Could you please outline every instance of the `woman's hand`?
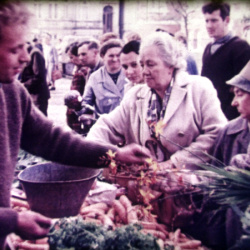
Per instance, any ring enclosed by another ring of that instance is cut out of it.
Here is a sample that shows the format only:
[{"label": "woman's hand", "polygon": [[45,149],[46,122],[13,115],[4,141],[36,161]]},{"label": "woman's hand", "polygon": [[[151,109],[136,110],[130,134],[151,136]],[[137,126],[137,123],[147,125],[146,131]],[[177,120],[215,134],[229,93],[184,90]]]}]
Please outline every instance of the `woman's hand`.
[{"label": "woman's hand", "polygon": [[21,238],[30,240],[45,237],[49,232],[49,231],[52,221],[51,219],[44,216],[38,213],[37,213],[30,211],[25,211],[18,213],[17,230],[14,232],[21,237]]},{"label": "woman's hand", "polygon": [[118,149],[116,153],[116,160],[126,164],[144,164],[148,158],[152,158],[152,156],[150,152],[147,148],[134,143],[133,143]]},{"label": "woman's hand", "polygon": [[158,163],[159,171],[163,171],[171,169],[174,169],[175,167],[171,160],[169,160],[162,162]]}]

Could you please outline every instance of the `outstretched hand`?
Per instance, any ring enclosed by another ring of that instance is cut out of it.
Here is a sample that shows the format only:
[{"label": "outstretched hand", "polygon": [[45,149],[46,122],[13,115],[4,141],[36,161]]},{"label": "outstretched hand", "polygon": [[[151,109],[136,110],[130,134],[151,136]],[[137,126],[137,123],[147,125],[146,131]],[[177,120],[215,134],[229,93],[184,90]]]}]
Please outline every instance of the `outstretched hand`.
[{"label": "outstretched hand", "polygon": [[15,233],[21,237],[21,238],[31,240],[45,237],[49,232],[52,221],[51,219],[44,216],[38,213],[37,213],[30,211],[25,211],[18,213],[17,231],[16,229]]},{"label": "outstretched hand", "polygon": [[148,158],[152,158],[152,156],[150,152],[147,148],[134,143],[128,145],[118,149],[116,153],[116,160],[126,164],[144,164]]}]

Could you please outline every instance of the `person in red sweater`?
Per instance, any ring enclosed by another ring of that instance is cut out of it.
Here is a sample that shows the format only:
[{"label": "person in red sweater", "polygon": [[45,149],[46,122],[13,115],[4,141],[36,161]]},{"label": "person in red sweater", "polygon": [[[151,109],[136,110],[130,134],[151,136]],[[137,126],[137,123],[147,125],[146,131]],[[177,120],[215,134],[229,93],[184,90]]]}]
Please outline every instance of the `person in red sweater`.
[{"label": "person in red sweater", "polygon": [[214,41],[207,45],[203,53],[201,75],[210,79],[217,91],[221,104],[222,110],[227,118],[231,120],[239,116],[237,109],[231,105],[234,96],[230,86],[225,83],[239,73],[250,59],[250,46],[246,41],[234,35],[229,31],[230,13],[230,4],[214,2],[205,4],[202,9],[206,23],[206,28],[209,35]]},{"label": "person in red sweater", "polygon": [[144,163],[146,158],[151,157],[147,149],[135,144],[128,145],[127,147],[119,148],[106,144],[101,144],[84,139],[83,137],[72,132],[66,132],[62,128],[54,126],[52,122],[45,117],[32,102],[32,100],[28,92],[22,84],[16,80],[16,76],[21,72],[23,67],[29,60],[29,55],[26,46],[26,41],[28,29],[28,22],[30,18],[30,14],[22,3],[13,3],[8,1],[0,4],[0,114],[0,195],[0,249],[5,249],[5,244],[6,236],[13,232],[25,239],[33,239],[45,237],[49,231],[51,223],[51,219],[31,211],[24,211],[19,213],[10,208],[10,192],[13,179],[16,161],[20,147],[30,153],[44,158],[48,160],[68,165],[97,168],[106,167],[100,163],[100,157],[104,157],[109,149],[116,153],[116,160],[126,163]]}]

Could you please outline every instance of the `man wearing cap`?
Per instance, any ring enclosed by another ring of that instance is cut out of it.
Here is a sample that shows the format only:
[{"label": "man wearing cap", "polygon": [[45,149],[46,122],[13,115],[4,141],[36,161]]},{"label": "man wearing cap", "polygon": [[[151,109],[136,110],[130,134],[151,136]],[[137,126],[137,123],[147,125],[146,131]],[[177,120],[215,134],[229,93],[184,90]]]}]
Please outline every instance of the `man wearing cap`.
[{"label": "man wearing cap", "polygon": [[[231,121],[224,127],[219,134],[215,143],[215,147],[213,156],[222,162],[227,166],[232,165],[239,166],[235,164],[239,157],[241,158],[241,163],[240,167],[245,169],[249,168],[250,160],[247,155],[250,151],[250,60],[239,74],[234,77],[230,80],[225,82],[233,87],[234,97],[232,102],[232,106],[236,107],[241,116]],[[227,244],[227,249],[235,244],[237,240],[239,240],[242,234],[242,226],[238,216],[234,213],[232,209],[229,209],[225,212],[221,213],[221,218],[225,227],[225,240],[222,240]],[[219,163],[214,162],[215,166]],[[243,162],[246,165],[242,165]]]},{"label": "man wearing cap", "polygon": [[250,60],[239,74],[234,77],[225,83],[233,86],[234,98],[232,102],[232,106],[236,107],[241,116],[229,122],[226,126],[220,133],[218,136],[215,144],[214,155],[215,158],[221,161],[226,165],[229,165],[231,158],[237,154],[246,153],[250,140]]}]

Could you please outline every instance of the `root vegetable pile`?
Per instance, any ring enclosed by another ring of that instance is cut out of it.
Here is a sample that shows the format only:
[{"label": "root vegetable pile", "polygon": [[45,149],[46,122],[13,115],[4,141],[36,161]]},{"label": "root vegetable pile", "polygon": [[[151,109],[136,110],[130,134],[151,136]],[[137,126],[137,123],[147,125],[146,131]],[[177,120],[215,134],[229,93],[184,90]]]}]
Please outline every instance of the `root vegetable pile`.
[{"label": "root vegetable pile", "polygon": [[[93,204],[89,204],[85,201],[82,206],[77,217],[64,218],[56,221],[52,228],[49,237],[45,239],[37,241],[24,241],[12,233],[11,239],[16,249],[39,249],[43,250],[52,249],[98,249],[102,250],[106,249],[122,249],[121,244],[128,246],[125,244],[136,244],[133,249],[192,249],[204,249],[200,241],[196,240],[190,239],[178,229],[174,232],[170,232],[164,224],[158,223],[155,215],[150,212],[141,205],[133,205],[126,195],[122,195],[115,199],[111,205],[102,202]],[[20,212],[23,209],[29,209],[27,202],[20,202],[12,198],[12,207]],[[78,229],[80,234],[76,237],[76,233]],[[114,247],[108,248],[109,244]],[[123,248],[127,250],[132,248]]]}]

